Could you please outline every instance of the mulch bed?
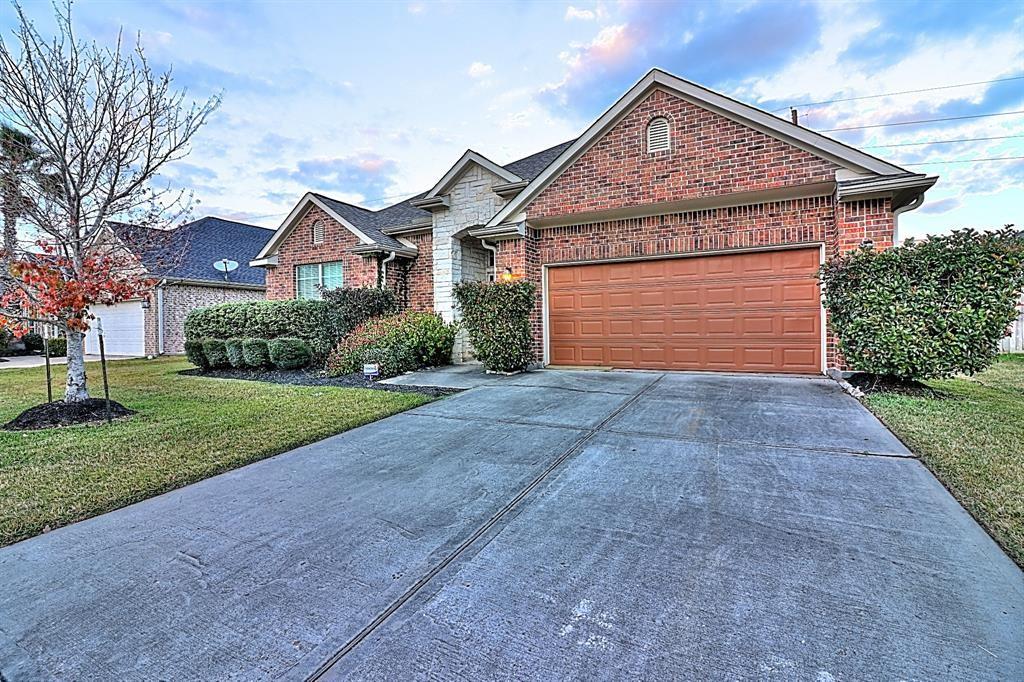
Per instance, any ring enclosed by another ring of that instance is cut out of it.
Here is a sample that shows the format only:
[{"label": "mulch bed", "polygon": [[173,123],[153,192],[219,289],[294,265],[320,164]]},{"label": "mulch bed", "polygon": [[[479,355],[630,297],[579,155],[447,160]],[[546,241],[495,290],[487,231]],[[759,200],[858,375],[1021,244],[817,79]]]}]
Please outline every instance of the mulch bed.
[{"label": "mulch bed", "polygon": [[403,393],[417,393],[433,397],[441,397],[460,392],[462,390],[443,387],[395,385],[369,381],[360,373],[332,377],[318,371],[298,370],[262,370],[240,369],[220,369],[203,372],[198,369],[181,370],[179,374],[187,376],[199,376],[211,378],[237,379],[291,385],[362,388]]},{"label": "mulch bed", "polygon": [[853,386],[859,389],[865,394],[878,393],[896,393],[909,396],[933,398],[941,397],[938,392],[924,384],[913,380],[905,380],[897,377],[879,375],[863,372],[857,372],[846,380]]},{"label": "mulch bed", "polygon": [[[97,398],[92,398],[78,403],[66,403],[62,401],[56,401],[31,407],[3,426],[3,430],[12,431],[24,431],[102,422],[106,421],[106,400]],[[132,415],[136,412],[115,401],[111,400],[110,405],[112,419],[118,419]]]}]

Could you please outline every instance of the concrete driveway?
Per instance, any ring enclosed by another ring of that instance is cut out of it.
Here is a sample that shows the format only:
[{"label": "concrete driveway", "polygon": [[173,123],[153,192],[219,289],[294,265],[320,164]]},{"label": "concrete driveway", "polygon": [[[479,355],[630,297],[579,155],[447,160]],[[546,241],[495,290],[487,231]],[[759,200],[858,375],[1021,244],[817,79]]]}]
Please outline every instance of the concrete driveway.
[{"label": "concrete driveway", "polygon": [[829,380],[715,375],[544,371],[502,379],[456,372],[415,380],[478,385],[472,390],[101,517],[0,550],[0,669],[5,680],[21,679],[502,678],[1021,679],[1024,675],[1024,576],[930,474],[870,414]]}]

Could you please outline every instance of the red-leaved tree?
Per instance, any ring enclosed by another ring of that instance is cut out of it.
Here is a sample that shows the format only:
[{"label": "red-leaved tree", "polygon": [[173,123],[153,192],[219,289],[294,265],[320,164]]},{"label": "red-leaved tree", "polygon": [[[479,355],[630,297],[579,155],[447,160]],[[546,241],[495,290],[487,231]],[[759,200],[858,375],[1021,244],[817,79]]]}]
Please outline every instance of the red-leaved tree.
[{"label": "red-leaved tree", "polygon": [[221,101],[218,95],[202,103],[186,103],[184,90],[173,88],[171,71],[154,72],[138,42],[131,50],[123,48],[120,34],[113,48],[79,40],[73,30],[70,2],[56,7],[57,31],[50,39],[40,35],[19,5],[15,4],[19,24],[10,43],[0,38],[0,122],[6,130],[0,146],[0,195],[5,223],[17,220],[19,230],[7,229],[0,255],[0,324],[23,334],[33,322],[55,325],[67,336],[67,376],[64,401],[76,402],[88,399],[83,339],[99,306],[128,300],[143,294],[160,274],[141,267],[140,254],[158,252],[164,257],[169,269],[184,247],[177,227],[190,212],[191,194],[183,190],[157,187],[159,170],[189,153],[191,141]]}]

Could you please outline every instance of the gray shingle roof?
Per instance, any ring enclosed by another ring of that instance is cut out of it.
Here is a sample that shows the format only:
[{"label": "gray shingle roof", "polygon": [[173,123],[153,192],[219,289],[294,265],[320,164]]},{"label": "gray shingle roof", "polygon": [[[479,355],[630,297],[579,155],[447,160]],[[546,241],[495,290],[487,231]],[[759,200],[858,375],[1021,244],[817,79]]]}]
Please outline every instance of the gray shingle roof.
[{"label": "gray shingle roof", "polygon": [[505,165],[505,169],[528,181],[532,181],[566,149],[574,143],[576,139],[573,139],[536,153]]},{"label": "gray shingle roof", "polygon": [[[402,244],[392,237],[381,232],[384,228],[430,221],[431,212],[412,206],[410,202],[423,197],[426,191],[403,201],[376,211],[337,200],[318,193],[313,194],[341,216],[379,245],[392,248],[402,248]],[[576,140],[570,140],[563,143],[507,164],[504,168],[525,180],[532,180]]]},{"label": "gray shingle roof", "polygon": [[[265,269],[250,266],[249,262],[254,259],[272,235],[274,231],[247,224],[210,216],[202,218],[175,229],[168,240],[157,242],[159,246],[147,249],[137,255],[154,276],[171,279],[181,279],[265,286]],[[237,262],[239,266],[225,278],[224,274],[215,269],[213,263],[226,258]],[[116,233],[123,237],[129,237],[131,230],[141,228],[122,224],[112,224]],[[129,238],[127,242],[131,246],[133,240]]]}]

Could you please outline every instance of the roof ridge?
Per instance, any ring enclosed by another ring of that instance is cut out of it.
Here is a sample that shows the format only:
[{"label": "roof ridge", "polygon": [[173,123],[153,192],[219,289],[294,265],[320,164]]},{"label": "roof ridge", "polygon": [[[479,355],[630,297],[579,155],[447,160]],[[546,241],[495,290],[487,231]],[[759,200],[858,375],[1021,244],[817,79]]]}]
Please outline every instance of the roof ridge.
[{"label": "roof ridge", "polygon": [[518,163],[527,159],[547,152],[561,146],[575,142],[578,137],[555,144],[543,149],[514,160],[507,163],[502,166],[503,168]]},{"label": "roof ridge", "polygon": [[269,228],[236,220],[213,215],[207,215],[185,224],[182,227],[202,221],[202,220],[213,219],[241,226],[262,230],[273,230],[276,228]]}]

